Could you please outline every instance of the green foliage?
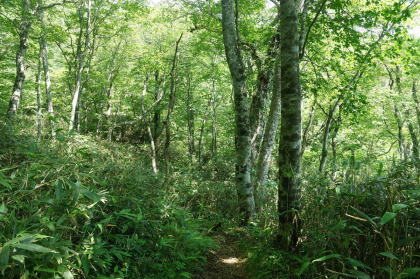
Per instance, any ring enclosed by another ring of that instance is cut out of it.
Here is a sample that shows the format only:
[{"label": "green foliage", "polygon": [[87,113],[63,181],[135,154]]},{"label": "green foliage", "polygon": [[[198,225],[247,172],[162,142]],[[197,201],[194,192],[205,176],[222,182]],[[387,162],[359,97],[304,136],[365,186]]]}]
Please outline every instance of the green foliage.
[{"label": "green foliage", "polygon": [[[419,249],[420,232],[418,218],[420,203],[420,194],[416,177],[412,177],[413,170],[410,165],[404,165],[399,168],[406,171],[388,176],[371,177],[369,181],[346,183],[339,179],[334,181],[325,177],[319,177],[305,183],[303,209],[300,217],[303,224],[301,239],[297,250],[289,251],[283,250],[276,241],[276,231],[271,229],[252,229],[244,244],[250,256],[250,270],[259,270],[254,274],[255,278],[294,278],[295,274],[303,278],[321,278],[327,275],[333,278],[370,278],[374,276],[398,278],[416,278],[420,272]],[[407,177],[401,173],[408,173]]]},{"label": "green foliage", "polygon": [[159,177],[154,177],[139,164],[133,152],[129,157],[121,152],[130,146],[122,148],[112,144],[104,145],[82,136],[64,136],[58,141],[45,142],[41,144],[29,141],[30,137],[16,137],[2,132],[2,140],[0,164],[1,193],[0,216],[0,271],[5,279],[23,275],[39,278],[50,278],[58,275],[64,278],[135,278],[141,274],[142,278],[190,278],[192,273],[205,261],[204,254],[214,243],[198,231],[198,225],[186,209],[177,205],[177,198],[159,182]]}]

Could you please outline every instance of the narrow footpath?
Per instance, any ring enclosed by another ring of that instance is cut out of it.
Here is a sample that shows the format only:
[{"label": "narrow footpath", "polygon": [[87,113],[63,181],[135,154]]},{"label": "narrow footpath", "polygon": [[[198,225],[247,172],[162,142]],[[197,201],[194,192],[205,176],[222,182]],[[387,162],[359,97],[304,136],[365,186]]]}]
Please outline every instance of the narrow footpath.
[{"label": "narrow footpath", "polygon": [[207,264],[203,271],[200,272],[193,278],[198,279],[249,279],[248,273],[245,267],[247,259],[243,252],[242,252],[238,246],[238,239],[234,236],[223,234],[212,237],[219,247],[212,249],[207,257]]}]

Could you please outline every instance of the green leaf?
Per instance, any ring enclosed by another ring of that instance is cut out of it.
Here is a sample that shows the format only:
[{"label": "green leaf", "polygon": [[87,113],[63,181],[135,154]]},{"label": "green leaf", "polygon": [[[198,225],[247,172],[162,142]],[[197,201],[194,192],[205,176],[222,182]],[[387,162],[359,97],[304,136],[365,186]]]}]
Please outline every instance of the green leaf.
[{"label": "green leaf", "polygon": [[56,188],[56,193],[55,191],[56,196],[56,200],[60,200],[62,191],[62,184],[61,180],[58,180]]},{"label": "green leaf", "polygon": [[365,268],[371,271],[373,271],[368,265],[364,264],[361,262],[353,258],[349,257],[346,258],[346,259],[350,265],[352,265],[354,267],[360,267]]},{"label": "green leaf", "polygon": [[95,202],[100,201],[100,197],[97,195],[86,189],[80,189],[80,193],[86,197],[90,199]]},{"label": "green leaf", "polygon": [[87,255],[83,255],[81,259],[83,270],[86,275],[90,274],[89,273],[89,263]]},{"label": "green leaf", "polygon": [[181,274],[180,272],[180,276],[182,276],[186,278],[192,278],[190,273],[186,272],[182,272]]},{"label": "green leaf", "polygon": [[377,254],[380,255],[393,259],[399,260],[397,257],[390,253],[384,252],[379,253]]},{"label": "green leaf", "polygon": [[0,206],[0,215],[1,213],[6,214],[8,210],[4,204],[3,202]]},{"label": "green leaf", "polygon": [[298,276],[300,276],[307,268],[311,263],[312,262],[305,262],[305,264],[304,262],[297,273]]},{"label": "green leaf", "polygon": [[314,260],[311,262],[319,262],[324,261],[328,259],[334,258],[341,259],[341,255],[337,254],[333,254],[325,256],[324,256],[320,258]]},{"label": "green leaf", "polygon": [[402,209],[409,207],[408,205],[404,204],[394,204],[392,207],[393,212],[396,212]]},{"label": "green leaf", "polygon": [[48,118],[55,123],[58,123],[58,120],[54,117],[52,115],[48,114],[47,117]]},{"label": "green leaf", "polygon": [[19,237],[13,239],[5,243],[4,242],[4,246],[10,246],[14,244],[19,242],[23,242],[32,239],[39,239],[48,238],[49,236],[42,235],[38,234],[34,235],[30,234],[31,235],[26,235]]},{"label": "green leaf", "polygon": [[385,212],[385,213],[382,218],[380,224],[383,225],[387,223],[393,219],[398,214],[390,212]]},{"label": "green leaf", "polygon": [[420,273],[420,268],[408,268],[404,270],[401,274],[401,278],[406,278],[414,275],[418,273],[419,271]]},{"label": "green leaf", "polygon": [[7,181],[0,178],[0,184],[1,184],[6,187],[8,188],[12,188],[12,187]]},{"label": "green leaf", "polygon": [[7,266],[9,261],[10,252],[10,248],[11,247],[8,246],[0,248],[0,270],[3,274],[4,276],[4,270],[5,270]]},{"label": "green leaf", "polygon": [[55,251],[37,244],[14,244],[13,247],[14,247],[30,251],[37,252],[46,253],[55,252]]},{"label": "green leaf", "polygon": [[348,271],[353,275],[355,275],[355,278],[364,279],[370,279],[370,277],[365,273],[361,271],[355,270],[350,270],[352,271]]}]

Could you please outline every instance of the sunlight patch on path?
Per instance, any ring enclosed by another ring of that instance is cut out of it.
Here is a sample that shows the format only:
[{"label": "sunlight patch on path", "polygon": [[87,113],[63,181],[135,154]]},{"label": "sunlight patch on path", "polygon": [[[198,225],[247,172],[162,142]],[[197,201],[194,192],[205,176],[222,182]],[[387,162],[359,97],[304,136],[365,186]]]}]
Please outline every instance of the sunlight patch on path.
[{"label": "sunlight patch on path", "polygon": [[222,262],[226,264],[239,264],[244,263],[248,260],[246,259],[240,259],[232,257],[231,258],[221,259]]}]

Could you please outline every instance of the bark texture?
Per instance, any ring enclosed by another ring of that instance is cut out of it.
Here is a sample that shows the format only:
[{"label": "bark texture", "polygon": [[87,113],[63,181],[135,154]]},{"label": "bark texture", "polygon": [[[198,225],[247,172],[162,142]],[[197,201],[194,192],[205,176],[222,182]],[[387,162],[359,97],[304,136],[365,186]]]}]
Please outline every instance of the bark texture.
[{"label": "bark texture", "polygon": [[279,170],[278,203],[280,238],[282,243],[293,246],[297,243],[297,236],[299,228],[299,224],[298,217],[296,213],[300,208],[301,155],[301,138],[302,126],[301,119],[302,101],[299,76],[299,43],[298,20],[298,8],[295,0],[280,0],[281,7],[280,18],[281,34],[282,38],[281,43],[281,102],[282,106],[281,111],[281,133],[279,145]]},{"label": "bark texture", "polygon": [[[42,50],[42,60],[44,76],[46,96],[48,115],[52,117],[50,120],[51,136],[55,137],[56,134],[55,129],[55,124],[53,119],[54,115],[53,100],[52,101],[51,83],[49,70],[48,55],[48,46],[46,38],[45,30],[44,13],[44,9],[40,9],[38,13],[40,18],[42,31],[40,41],[40,46]],[[38,6],[42,6],[43,0],[38,0]]]},{"label": "bark texture", "polygon": [[21,20],[19,26],[18,32],[19,38],[20,43],[16,55],[16,75],[11,98],[8,107],[7,114],[9,118],[14,118],[16,115],[18,110],[21,97],[22,89],[25,78],[25,75],[27,67],[25,64],[25,57],[29,44],[29,32],[32,25],[31,17],[30,4],[30,0],[22,0],[22,13]]},{"label": "bark texture", "polygon": [[239,210],[239,219],[242,226],[251,221],[255,221],[255,207],[252,183],[251,182],[251,143],[250,128],[248,105],[246,85],[246,78],[245,71],[238,43],[235,21],[235,13],[233,0],[222,0],[222,22],[224,46],[227,60],[232,79],[232,83],[234,98],[236,129],[236,142],[235,146],[236,150],[236,185],[238,194]]},{"label": "bark texture", "polygon": [[281,86],[280,57],[279,53],[274,66],[273,88],[273,92],[267,124],[265,129],[264,134],[262,145],[257,164],[256,180],[256,187],[259,187],[265,185],[270,164],[272,151],[274,147],[274,144],[277,131],[278,124],[281,112]]}]

